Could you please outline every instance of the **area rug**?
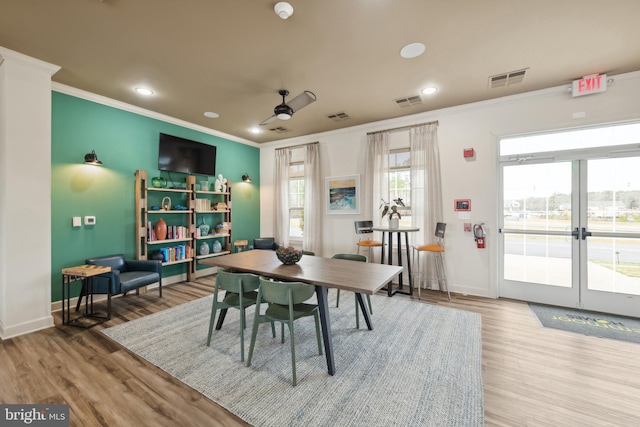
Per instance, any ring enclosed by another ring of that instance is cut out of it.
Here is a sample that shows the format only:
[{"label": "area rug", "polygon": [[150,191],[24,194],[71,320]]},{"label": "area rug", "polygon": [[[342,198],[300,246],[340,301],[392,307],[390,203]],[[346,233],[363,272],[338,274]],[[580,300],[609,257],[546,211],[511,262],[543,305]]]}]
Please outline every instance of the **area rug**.
[{"label": "area rug", "polygon": [[588,311],[531,303],[528,305],[544,327],[548,327],[600,337],[640,343],[640,319]]},{"label": "area rug", "polygon": [[[330,311],[336,369],[335,376],[328,375],[325,356],[318,355],[313,317],[296,321],[295,338],[298,386],[292,387],[288,331],[284,345],[280,341],[280,327],[276,339],[272,338],[269,324],[260,325],[251,368],[240,361],[239,332],[239,312],[230,308],[222,329],[214,332],[211,346],[207,347],[206,342],[212,297],[203,298],[104,330],[105,335],[216,402],[252,425],[263,426],[483,426],[484,420],[481,357],[481,319],[479,314],[383,296],[372,296],[374,330],[356,329],[353,298],[344,298],[340,308],[335,307],[335,292],[330,292]],[[251,331],[250,325],[245,333],[245,351],[248,356]],[[252,325],[254,309],[247,311],[247,324]]]}]

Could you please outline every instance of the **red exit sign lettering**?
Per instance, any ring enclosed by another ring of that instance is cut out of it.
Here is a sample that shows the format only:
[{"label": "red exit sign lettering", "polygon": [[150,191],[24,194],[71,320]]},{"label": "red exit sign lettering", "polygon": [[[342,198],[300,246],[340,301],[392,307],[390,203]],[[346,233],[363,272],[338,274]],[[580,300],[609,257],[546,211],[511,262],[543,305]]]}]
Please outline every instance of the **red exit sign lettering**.
[{"label": "red exit sign lettering", "polygon": [[605,74],[601,75],[594,75],[586,76],[581,79],[573,81],[572,96],[575,97],[595,93],[602,92],[606,91],[607,79]]}]

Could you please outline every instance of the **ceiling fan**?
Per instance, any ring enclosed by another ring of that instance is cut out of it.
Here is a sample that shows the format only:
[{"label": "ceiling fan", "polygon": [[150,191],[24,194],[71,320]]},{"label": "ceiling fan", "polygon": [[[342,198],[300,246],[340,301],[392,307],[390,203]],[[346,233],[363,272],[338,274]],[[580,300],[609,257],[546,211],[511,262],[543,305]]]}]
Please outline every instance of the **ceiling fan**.
[{"label": "ceiling fan", "polygon": [[284,120],[290,119],[295,112],[317,100],[315,94],[309,91],[304,91],[291,100],[287,103],[285,103],[285,97],[289,95],[289,90],[282,89],[278,91],[282,98],[282,103],[278,105],[274,108],[274,114],[260,123],[260,127],[266,125],[277,119]]}]

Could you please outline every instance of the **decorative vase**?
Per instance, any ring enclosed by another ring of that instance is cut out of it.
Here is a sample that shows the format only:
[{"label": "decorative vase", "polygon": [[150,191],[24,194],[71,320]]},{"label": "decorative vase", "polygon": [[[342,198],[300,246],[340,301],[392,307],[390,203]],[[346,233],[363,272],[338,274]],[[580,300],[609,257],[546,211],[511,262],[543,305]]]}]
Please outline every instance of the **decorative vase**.
[{"label": "decorative vase", "polygon": [[205,242],[202,242],[199,249],[201,255],[205,255],[209,254],[210,250],[210,249],[209,245]]},{"label": "decorative vase", "polygon": [[214,240],[213,245],[213,252],[216,253],[221,252],[222,248],[222,246],[220,242],[216,240]]},{"label": "decorative vase", "polygon": [[155,188],[166,188],[167,186],[167,182],[165,178],[163,177],[155,177],[153,178],[152,179],[152,186]]},{"label": "decorative vase", "polygon": [[399,219],[397,218],[390,218],[389,221],[389,228],[393,229],[397,229],[399,226]]},{"label": "decorative vase", "polygon": [[209,191],[209,185],[208,181],[201,181],[200,183],[200,187],[201,191]]},{"label": "decorative vase", "polygon": [[165,221],[161,218],[156,222],[154,229],[157,240],[165,240],[167,235],[167,225]]},{"label": "decorative vase", "polygon": [[200,236],[202,236],[203,237],[208,235],[210,230],[210,226],[208,224],[204,223],[204,217],[201,217],[201,224],[199,227],[200,232]]}]

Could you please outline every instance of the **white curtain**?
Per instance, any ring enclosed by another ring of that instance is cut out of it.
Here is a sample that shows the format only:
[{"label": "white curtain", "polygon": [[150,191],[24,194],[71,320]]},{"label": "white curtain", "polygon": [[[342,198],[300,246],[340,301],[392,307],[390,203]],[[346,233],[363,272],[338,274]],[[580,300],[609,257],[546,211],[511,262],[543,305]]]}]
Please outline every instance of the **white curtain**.
[{"label": "white curtain", "polygon": [[[437,222],[443,222],[442,186],[441,179],[439,153],[437,133],[437,124],[428,124],[413,127],[410,131],[411,181],[412,226],[420,228],[420,232],[414,234],[414,244],[435,243],[435,227]],[[427,287],[434,289],[440,289],[436,274],[435,259],[430,253],[422,258],[423,265],[421,271],[427,271]]]},{"label": "white curtain", "polygon": [[368,143],[366,167],[365,190],[371,203],[363,212],[367,218],[373,220],[375,226],[387,225],[382,222],[380,206],[382,199],[389,201],[389,132],[379,132],[367,136]]},{"label": "white curtain", "polygon": [[304,173],[305,177],[304,192],[304,217],[303,250],[314,252],[318,255],[322,255],[322,221],[323,217],[322,202],[323,187],[319,144],[316,143],[305,146]]},{"label": "white curtain", "polygon": [[277,243],[286,247],[289,247],[289,172],[291,153],[289,148],[275,149],[275,158],[276,162],[274,174],[274,189],[275,193],[274,214],[274,237]]}]

